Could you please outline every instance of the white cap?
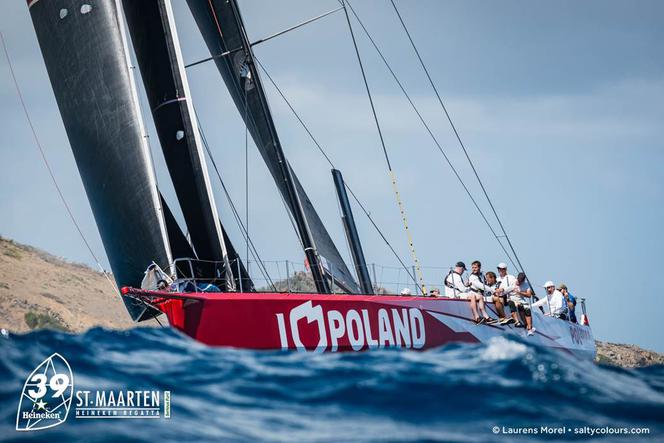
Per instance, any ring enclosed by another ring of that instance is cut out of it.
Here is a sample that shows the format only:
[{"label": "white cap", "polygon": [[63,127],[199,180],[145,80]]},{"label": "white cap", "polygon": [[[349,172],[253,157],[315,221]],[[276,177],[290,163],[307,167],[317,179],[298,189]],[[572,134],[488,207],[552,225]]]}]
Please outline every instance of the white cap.
[{"label": "white cap", "polygon": [[403,288],[400,294],[403,295],[411,295],[411,290],[408,288]]},{"label": "white cap", "polygon": [[555,287],[554,283],[552,281],[548,281],[542,286],[545,288],[551,287]]},{"label": "white cap", "polygon": [[499,269],[507,269],[507,265],[503,262],[502,262],[497,265],[498,270]]}]

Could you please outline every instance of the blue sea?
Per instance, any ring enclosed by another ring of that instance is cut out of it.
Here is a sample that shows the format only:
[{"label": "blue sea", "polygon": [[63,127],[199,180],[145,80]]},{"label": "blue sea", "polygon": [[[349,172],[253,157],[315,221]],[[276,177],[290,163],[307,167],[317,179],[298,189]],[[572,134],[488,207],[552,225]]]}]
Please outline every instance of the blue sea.
[{"label": "blue sea", "polygon": [[[482,345],[455,345],[424,352],[385,350],[360,353],[324,354],[253,351],[206,347],[171,329],[139,328],[127,331],[92,330],[76,335],[46,330],[0,338],[0,441],[139,442],[276,441],[449,441],[471,442],[544,440],[551,441],[664,441],[664,366],[627,370],[599,365],[521,342],[501,339]],[[57,427],[31,432],[15,431],[18,404],[25,379],[44,359],[56,352],[67,360],[74,375],[74,391],[125,390],[171,391],[170,418],[146,419],[76,419],[73,408],[67,420]]]}]

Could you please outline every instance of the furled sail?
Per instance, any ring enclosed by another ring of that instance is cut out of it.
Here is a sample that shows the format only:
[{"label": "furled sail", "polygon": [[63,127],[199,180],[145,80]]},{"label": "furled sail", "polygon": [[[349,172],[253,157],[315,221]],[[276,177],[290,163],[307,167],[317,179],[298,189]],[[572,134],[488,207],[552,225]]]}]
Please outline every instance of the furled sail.
[{"label": "furled sail", "polygon": [[[296,210],[288,196],[285,180],[275,148],[280,143],[259,76],[252,59],[252,54],[236,0],[186,0],[221,75],[263,158],[291,212]],[[319,256],[323,258],[323,265],[329,275],[332,275],[336,284],[348,292],[359,293],[359,288],[291,167],[289,167],[310,233]],[[229,53],[223,56],[218,56],[224,53]]]},{"label": "furled sail", "polygon": [[[49,76],[70,143],[117,285],[140,287],[145,268],[153,261],[166,268],[172,261],[165,225],[148,147],[145,138],[135,87],[128,63],[126,41],[121,21],[119,4],[113,0],[87,3],[78,0],[43,1],[31,0],[28,5]],[[133,319],[138,320],[150,317],[153,313],[151,308],[130,298],[123,298]]]},{"label": "furled sail", "polygon": [[170,0],[123,0],[125,15],[158,135],[169,171],[197,258],[224,263],[225,286],[227,290],[234,290],[239,286],[233,277],[238,268],[230,264],[241,260],[237,255],[229,256],[211,188],[204,154],[185,73]]}]

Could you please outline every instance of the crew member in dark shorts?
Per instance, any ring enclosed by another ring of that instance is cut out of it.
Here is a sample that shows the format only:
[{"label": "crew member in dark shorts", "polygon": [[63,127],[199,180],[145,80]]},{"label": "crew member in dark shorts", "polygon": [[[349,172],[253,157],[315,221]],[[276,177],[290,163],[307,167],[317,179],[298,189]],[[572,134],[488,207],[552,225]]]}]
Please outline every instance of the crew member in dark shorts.
[{"label": "crew member in dark shorts", "polygon": [[532,314],[530,308],[530,301],[534,293],[526,277],[525,273],[522,272],[517,275],[517,286],[513,294],[510,298],[509,305],[511,311],[512,319],[516,327],[524,327],[524,326],[516,312],[524,318],[526,327],[529,335],[533,335],[536,329],[532,325]]}]

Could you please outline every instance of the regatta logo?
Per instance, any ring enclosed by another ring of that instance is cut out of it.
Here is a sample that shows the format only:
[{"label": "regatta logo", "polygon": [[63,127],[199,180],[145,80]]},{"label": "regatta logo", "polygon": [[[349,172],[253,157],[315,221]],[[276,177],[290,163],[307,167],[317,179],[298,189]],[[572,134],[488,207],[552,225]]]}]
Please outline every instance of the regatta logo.
[{"label": "regatta logo", "polygon": [[288,317],[282,313],[276,313],[282,350],[289,348],[288,329],[295,348],[301,351],[313,350],[314,352],[337,351],[341,348],[359,351],[366,348],[370,349],[390,347],[421,349],[426,343],[424,316],[418,308],[397,308],[372,310],[364,309],[360,310],[348,309],[345,314],[337,310],[324,311],[321,305],[314,306],[310,300],[290,310]]},{"label": "regatta logo", "polygon": [[27,378],[22,391],[17,413],[16,426],[16,431],[31,431],[45,429],[57,426],[63,423],[67,418],[71,405],[73,389],[73,375],[69,364],[61,355],[54,353],[38,365]]},{"label": "regatta logo", "polygon": [[[162,418],[162,392],[153,390],[99,390],[95,391],[76,391],[76,419],[99,418]],[[170,418],[170,391],[163,391],[163,418]]]},{"label": "regatta logo", "polygon": [[55,353],[42,362],[30,373],[23,387],[17,413],[16,431],[29,431],[45,429],[60,425],[67,420],[74,396],[76,399],[76,418],[171,418],[171,391],[141,390],[117,390],[73,391],[73,373],[69,364],[61,355]]}]

